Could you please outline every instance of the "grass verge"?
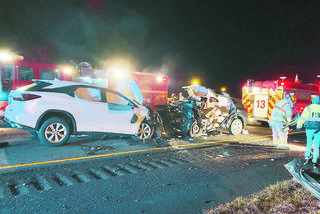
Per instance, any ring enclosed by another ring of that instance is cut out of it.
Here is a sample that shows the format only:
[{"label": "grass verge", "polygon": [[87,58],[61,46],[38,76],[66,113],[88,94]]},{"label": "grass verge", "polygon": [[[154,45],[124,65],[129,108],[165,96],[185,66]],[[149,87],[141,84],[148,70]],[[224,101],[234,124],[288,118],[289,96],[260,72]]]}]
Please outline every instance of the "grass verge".
[{"label": "grass verge", "polygon": [[230,202],[222,204],[215,208],[209,210],[205,210],[204,213],[209,214],[222,214],[237,213],[241,214],[272,213],[286,214],[299,213],[320,213],[320,201],[310,194],[311,193],[298,183],[293,180],[287,180],[277,184],[269,186],[258,194],[253,194],[246,198],[240,196],[236,198]]}]

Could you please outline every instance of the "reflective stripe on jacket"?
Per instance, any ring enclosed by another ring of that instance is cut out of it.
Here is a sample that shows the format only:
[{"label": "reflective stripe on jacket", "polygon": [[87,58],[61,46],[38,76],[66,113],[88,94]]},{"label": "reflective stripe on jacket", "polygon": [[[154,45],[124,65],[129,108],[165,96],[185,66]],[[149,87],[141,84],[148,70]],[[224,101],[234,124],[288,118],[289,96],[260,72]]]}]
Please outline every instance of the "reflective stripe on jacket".
[{"label": "reflective stripe on jacket", "polygon": [[269,122],[287,122],[287,123],[291,121],[292,113],[292,103],[291,101],[287,99],[284,99],[277,102],[272,110],[271,115],[269,119]]},{"label": "reflective stripe on jacket", "polygon": [[305,108],[300,117],[297,123],[297,128],[302,128],[303,124],[306,129],[320,129],[320,105],[318,104],[312,104]]}]

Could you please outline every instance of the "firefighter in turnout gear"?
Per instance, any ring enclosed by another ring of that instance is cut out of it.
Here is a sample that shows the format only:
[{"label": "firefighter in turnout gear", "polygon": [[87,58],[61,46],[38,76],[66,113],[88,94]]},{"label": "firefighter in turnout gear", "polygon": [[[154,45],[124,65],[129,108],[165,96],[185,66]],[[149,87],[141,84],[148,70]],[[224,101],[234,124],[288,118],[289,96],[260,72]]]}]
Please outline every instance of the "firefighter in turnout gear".
[{"label": "firefighter in turnout gear", "polygon": [[[307,142],[306,150],[305,154],[306,162],[307,162],[312,159],[312,164],[316,164],[319,157],[320,132],[320,96],[315,96],[312,101],[312,104],[306,107],[302,113],[297,123],[297,128],[298,130],[302,128],[304,126],[306,132]],[[311,155],[311,151],[313,145],[313,155]]]},{"label": "firefighter in turnout gear", "polygon": [[288,95],[285,95],[284,99],[278,101],[275,105],[271,113],[271,115],[268,122],[269,122],[270,127],[272,130],[273,139],[273,143],[275,147],[286,147],[287,145],[287,140],[289,128],[289,124],[292,118],[292,111],[293,105],[295,101],[295,97],[287,94]]}]

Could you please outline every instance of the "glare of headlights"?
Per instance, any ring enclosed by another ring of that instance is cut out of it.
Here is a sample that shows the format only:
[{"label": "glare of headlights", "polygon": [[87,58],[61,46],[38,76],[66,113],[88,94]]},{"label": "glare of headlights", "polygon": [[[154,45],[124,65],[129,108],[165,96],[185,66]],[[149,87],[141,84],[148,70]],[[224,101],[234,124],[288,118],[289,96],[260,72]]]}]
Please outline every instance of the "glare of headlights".
[{"label": "glare of headlights", "polygon": [[0,52],[0,59],[1,61],[5,61],[5,62],[13,60],[13,56],[9,54],[2,52]]},{"label": "glare of headlights", "polygon": [[72,72],[73,71],[69,68],[65,68],[67,69],[64,69],[64,73],[67,74],[71,74]]},{"label": "glare of headlights", "polygon": [[115,78],[118,80],[119,80],[123,79],[125,75],[124,76],[123,72],[119,71],[116,71],[114,74]]}]

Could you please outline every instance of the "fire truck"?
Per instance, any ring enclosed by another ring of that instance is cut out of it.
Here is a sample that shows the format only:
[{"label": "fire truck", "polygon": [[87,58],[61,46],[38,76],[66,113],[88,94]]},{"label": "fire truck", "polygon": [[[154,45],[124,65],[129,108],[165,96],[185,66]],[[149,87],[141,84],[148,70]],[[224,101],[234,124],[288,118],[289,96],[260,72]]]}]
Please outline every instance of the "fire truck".
[{"label": "fire truck", "polygon": [[6,104],[8,99],[8,95],[10,91],[29,84],[32,83],[32,79],[42,79],[51,80],[55,79],[72,81],[71,73],[68,72],[68,70],[63,70],[63,67],[58,65],[24,61],[24,58],[21,56],[0,53],[0,110],[4,110]]},{"label": "fire truck", "polygon": [[295,125],[297,119],[304,109],[304,108],[310,104],[314,96],[320,96],[319,85],[315,84],[303,84],[298,78],[297,74],[294,81],[290,81],[285,77],[281,77],[277,80],[255,81],[250,79],[243,85],[242,90],[242,102],[247,112],[250,121],[266,121],[270,118],[271,112],[276,102],[280,100],[287,94],[295,95],[296,101],[294,105],[293,114],[293,120],[291,125]]}]

